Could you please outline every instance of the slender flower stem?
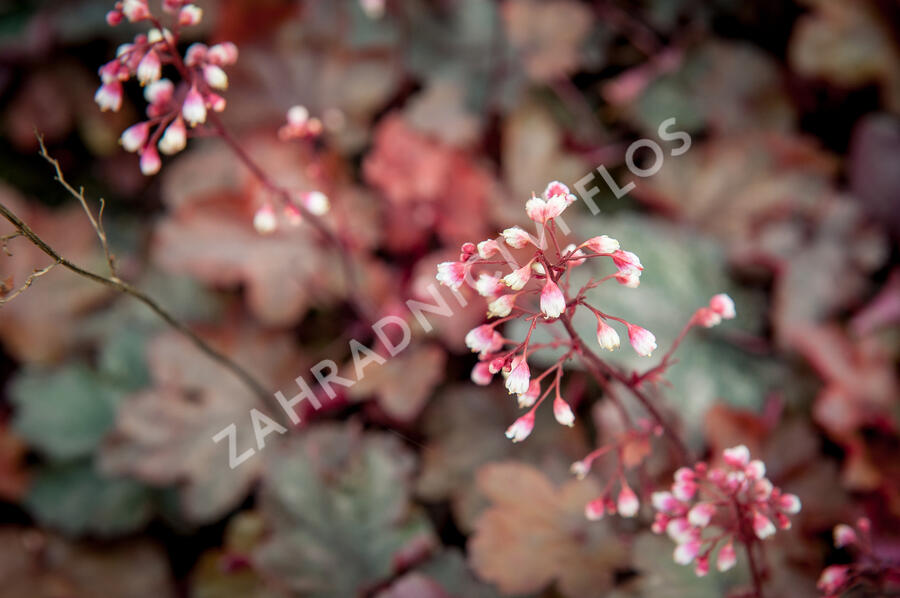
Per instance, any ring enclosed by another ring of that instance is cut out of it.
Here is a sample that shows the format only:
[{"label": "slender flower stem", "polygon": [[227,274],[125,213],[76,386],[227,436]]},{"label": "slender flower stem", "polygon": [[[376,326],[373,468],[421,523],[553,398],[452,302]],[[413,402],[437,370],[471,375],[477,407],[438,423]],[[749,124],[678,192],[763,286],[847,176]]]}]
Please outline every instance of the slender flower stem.
[{"label": "slender flower stem", "polygon": [[579,351],[585,358],[590,371],[598,380],[608,377],[616,380],[625,385],[638,400],[644,408],[664,431],[678,454],[680,463],[688,463],[689,452],[681,440],[648,397],[627,377],[616,369],[609,366],[588,347],[583,343],[574,328],[568,315],[562,313],[560,320]]},{"label": "slender flower stem", "polygon": [[747,553],[749,566],[753,584],[753,594],[754,598],[763,598],[763,589],[762,578],[754,553],[753,548],[755,536],[753,535],[740,503],[736,497],[731,497],[738,523],[741,537],[741,541],[744,545]]},{"label": "slender flower stem", "polygon": [[267,189],[298,208],[303,216],[336,250],[341,260],[349,291],[349,301],[359,316],[369,321],[373,320],[369,311],[357,297],[358,280],[356,270],[350,258],[349,251],[342,239],[331,230],[319,217],[312,213],[301,204],[291,202],[291,196],[289,191],[275,182],[252,158],[228,130],[217,114],[210,113],[208,118],[218,135],[229,147],[237,157],[260,182]]}]

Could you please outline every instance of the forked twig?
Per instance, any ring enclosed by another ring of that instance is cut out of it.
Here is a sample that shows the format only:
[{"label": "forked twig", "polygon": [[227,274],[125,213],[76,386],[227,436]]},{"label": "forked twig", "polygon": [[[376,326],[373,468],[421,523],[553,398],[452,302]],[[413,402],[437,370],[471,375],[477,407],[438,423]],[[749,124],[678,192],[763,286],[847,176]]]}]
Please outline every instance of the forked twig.
[{"label": "forked twig", "polygon": [[100,208],[96,219],[84,196],[84,188],[80,187],[77,192],[65,179],[58,161],[50,156],[47,151],[44,142],[43,137],[39,132],[34,131],[40,147],[40,154],[46,161],[52,165],[55,171],[55,178],[72,196],[78,200],[96,233],[103,249],[112,279],[119,280],[116,271],[114,257],[110,251],[106,233],[104,229],[102,219],[105,206],[105,199],[99,198]]},{"label": "forked twig", "polygon": [[38,135],[42,156],[53,165],[56,172],[56,178],[68,192],[78,199],[89,218],[103,245],[112,276],[106,277],[85,269],[62,256],[4,204],[0,202],[0,214],[15,227],[16,232],[0,237],[3,250],[11,256],[5,242],[18,237],[24,237],[55,262],[41,270],[36,270],[14,294],[0,300],[0,305],[4,304],[29,287],[36,278],[45,274],[52,268],[58,265],[82,277],[133,297],[147,306],[166,323],[193,343],[202,352],[233,374],[264,403],[270,406],[276,414],[281,412],[273,394],[253,375],[233,360],[212,346],[148,295],[118,277],[115,273],[115,262],[108,245],[102,223],[102,209],[96,219],[85,200],[83,191],[77,191],[65,181],[57,161],[48,155],[40,135]]}]

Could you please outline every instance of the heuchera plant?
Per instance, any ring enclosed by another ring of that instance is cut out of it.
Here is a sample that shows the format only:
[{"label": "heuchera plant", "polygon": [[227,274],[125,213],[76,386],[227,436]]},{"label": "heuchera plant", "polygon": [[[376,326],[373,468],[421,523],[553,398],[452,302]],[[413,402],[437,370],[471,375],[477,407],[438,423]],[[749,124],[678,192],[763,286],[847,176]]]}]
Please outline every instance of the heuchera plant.
[{"label": "heuchera plant", "polygon": [[[641,389],[646,382],[656,382],[670,364],[673,353],[692,326],[711,327],[736,316],[735,304],[727,294],[718,294],[695,312],[659,364],[642,373],[624,373],[599,358],[592,348],[582,341],[571,324],[576,310],[588,310],[597,320],[597,347],[612,352],[621,346],[620,331],[623,327],[633,351],[648,358],[658,346],[654,334],[636,323],[604,311],[588,299],[589,292],[603,283],[614,282],[629,288],[637,288],[644,268],[638,256],[622,248],[618,240],[603,235],[563,247],[556,219],[577,199],[563,183],[551,182],[540,197],[533,197],[524,204],[527,216],[538,225],[537,238],[517,226],[504,230],[498,239],[463,244],[459,261],[438,264],[437,281],[456,290],[466,283],[487,301],[487,316],[494,321],[469,330],[465,340],[468,347],[480,357],[470,376],[475,384],[486,385],[500,372],[509,393],[516,395],[519,407],[528,410],[505,431],[513,443],[527,439],[534,427],[536,410],[551,396],[555,421],[572,427],[576,416],[562,394],[563,365],[578,356],[622,414],[627,430],[617,441],[600,447],[572,465],[572,473],[583,478],[599,457],[614,455],[618,463],[601,496],[586,504],[585,513],[589,519],[598,519],[609,513],[633,518],[640,510],[640,500],[626,479],[625,470],[636,465],[633,458],[625,459],[626,447],[633,442],[649,442],[652,437],[668,433],[684,462],[688,454],[672,429]],[[674,561],[685,565],[694,562],[697,575],[707,574],[710,554],[720,544],[717,567],[724,572],[736,562],[735,541],[746,545],[757,589],[759,574],[751,552],[755,543],[790,525],[788,515],[798,512],[801,504],[797,496],[783,493],[765,478],[765,466],[760,460],[751,461],[746,446],[725,451],[723,469],[700,463],[679,469],[671,492],[655,493],[652,503],[659,512],[653,530],[667,531],[677,544]],[[574,289],[571,283],[571,271],[595,259],[610,260],[615,270]],[[642,419],[633,422],[608,381],[622,382],[649,412],[652,420]],[[552,366],[539,373],[533,371],[528,358],[543,349],[564,350]],[[524,340],[509,339],[500,331],[501,324],[520,318],[528,325]],[[542,343],[530,342],[537,326],[562,324],[562,330],[551,330],[554,340]],[[530,249],[523,262],[515,260],[508,249]],[[498,264],[510,264],[513,272],[501,277],[493,273]],[[711,534],[705,532],[714,527],[721,531]]]}]

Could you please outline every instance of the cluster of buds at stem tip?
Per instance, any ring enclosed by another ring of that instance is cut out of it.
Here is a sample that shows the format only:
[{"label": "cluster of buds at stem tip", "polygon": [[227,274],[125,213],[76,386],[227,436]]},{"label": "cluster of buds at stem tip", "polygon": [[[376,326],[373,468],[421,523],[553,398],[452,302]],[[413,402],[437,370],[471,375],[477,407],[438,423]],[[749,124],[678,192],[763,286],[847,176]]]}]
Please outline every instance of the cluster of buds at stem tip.
[{"label": "cluster of buds at stem tip", "polygon": [[652,504],[657,511],[653,532],[667,534],[677,545],[672,558],[680,565],[695,564],[695,573],[701,577],[708,572],[711,553],[719,546],[716,562],[717,570],[724,571],[732,568],[736,561],[735,542],[748,544],[766,539],[775,534],[777,529],[789,529],[791,525],[789,516],[800,512],[801,504],[797,496],[783,492],[765,477],[766,469],[763,461],[751,460],[747,446],[740,445],[722,452],[723,467],[713,467],[701,462],[691,468],[684,467],[675,472],[674,483],[669,491],[653,493]]},{"label": "cluster of buds at stem tip", "polygon": [[833,528],[833,541],[836,548],[849,550],[856,556],[856,560],[848,564],[837,564],[826,567],[821,573],[817,582],[817,587],[826,598],[836,598],[848,591],[854,586],[871,581],[886,595],[894,595],[894,591],[900,590],[900,563],[876,554],[873,548],[870,519],[861,516],[854,525],[839,524]]},{"label": "cluster of buds at stem tip", "polygon": [[317,138],[322,132],[323,128],[322,122],[317,117],[311,117],[307,108],[299,105],[295,105],[288,110],[286,117],[286,124],[281,127],[278,132],[278,136],[283,141],[295,139]]},{"label": "cluster of buds at stem tip", "polygon": [[[160,153],[167,155],[176,154],[185,148],[189,129],[204,124],[210,111],[219,112],[224,110],[226,101],[218,92],[227,89],[228,78],[223,68],[237,62],[238,49],[232,42],[225,42],[209,47],[199,43],[191,45],[182,58],[177,49],[180,28],[198,24],[202,18],[202,9],[182,0],[163,0],[163,11],[170,15],[170,27],[164,27],[152,13],[146,0],[121,0],[107,15],[107,22],[114,26],[125,20],[132,22],[149,21],[155,26],[147,32],[136,35],[132,43],[123,44],[117,50],[115,59],[104,64],[99,70],[101,85],[95,94],[95,100],[101,110],[119,111],[123,100],[123,83],[134,77],[144,88],[147,119],[126,129],[119,140],[127,151],[140,154],[140,171],[147,176],[157,173],[161,166]],[[177,85],[161,75],[167,66],[176,70],[182,79]]]},{"label": "cluster of buds at stem tip", "polygon": [[[643,266],[637,255],[622,248],[617,240],[605,235],[596,236],[578,244],[562,242],[556,219],[575,201],[575,197],[563,183],[555,181],[548,185],[540,197],[533,195],[525,204],[525,213],[536,226],[537,238],[518,225],[506,228],[495,239],[463,243],[458,260],[438,263],[436,280],[456,291],[466,284],[486,300],[488,319],[499,318],[492,324],[485,324],[470,331],[466,337],[467,346],[479,356],[479,362],[472,371],[471,378],[478,385],[488,385],[496,373],[502,373],[508,393],[517,395],[519,407],[531,409],[508,429],[507,436],[516,442],[526,439],[534,426],[534,410],[554,391],[553,414],[561,425],[572,426],[576,418],[569,404],[562,398],[560,384],[563,363],[576,351],[576,339],[555,343],[556,348],[568,346],[572,350],[542,374],[534,377],[527,360],[532,334],[537,325],[552,325],[561,320],[565,322],[579,307],[592,311],[598,318],[597,342],[605,350],[616,350],[621,341],[613,325],[625,326],[630,344],[639,355],[650,356],[657,346],[655,337],[649,330],[618,317],[607,314],[588,304],[584,293],[606,281],[614,281],[631,288],[638,286]],[[570,288],[570,271],[589,263],[609,262],[616,271],[598,280],[593,279],[579,291]],[[496,327],[512,319],[522,319],[530,325],[528,336],[522,343],[506,339]],[[542,389],[541,382],[549,373],[555,373],[551,383]],[[517,260],[512,251],[527,252],[523,260]],[[498,265],[510,267],[509,273],[498,272]]]}]

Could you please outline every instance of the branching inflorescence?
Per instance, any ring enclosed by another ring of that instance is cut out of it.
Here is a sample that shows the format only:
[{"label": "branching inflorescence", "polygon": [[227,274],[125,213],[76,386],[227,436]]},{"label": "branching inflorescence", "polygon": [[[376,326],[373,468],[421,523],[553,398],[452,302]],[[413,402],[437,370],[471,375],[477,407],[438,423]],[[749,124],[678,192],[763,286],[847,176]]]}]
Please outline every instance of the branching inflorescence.
[{"label": "branching inflorescence", "polygon": [[[498,239],[463,244],[459,261],[438,264],[437,280],[456,290],[466,282],[488,301],[487,315],[496,321],[476,327],[466,335],[466,345],[480,356],[472,372],[472,381],[487,386],[497,372],[503,374],[508,392],[517,395],[519,407],[530,409],[508,428],[506,435],[515,442],[526,440],[533,428],[536,409],[552,394],[554,416],[561,425],[572,426],[575,418],[569,405],[562,396],[561,385],[564,364],[575,355],[584,358],[599,377],[633,381],[629,385],[636,391],[644,377],[628,378],[601,360],[581,340],[571,326],[571,317],[578,308],[590,311],[597,319],[597,342],[600,348],[612,351],[620,347],[620,335],[610,322],[624,326],[631,346],[640,355],[649,357],[657,347],[656,338],[650,331],[621,317],[606,313],[588,301],[588,292],[606,282],[613,280],[626,287],[637,288],[644,267],[637,255],[621,248],[617,240],[604,235],[591,238],[578,245],[561,246],[556,220],[576,198],[563,183],[551,182],[540,198],[533,197],[524,205],[528,217],[540,226],[537,239],[517,225],[504,230]],[[709,305],[698,310],[685,330],[696,324],[711,326],[735,316],[734,305],[727,295],[717,295]],[[572,289],[570,272],[594,258],[610,259],[616,272],[589,281],[577,290]],[[546,348],[565,349],[563,355],[544,372],[533,377],[528,356]],[[552,325],[560,321],[569,338],[556,335],[556,340],[545,343],[531,343],[532,335],[538,325]],[[507,338],[497,330],[499,325],[519,318],[529,326],[523,342]],[[514,270],[503,278],[481,267],[513,263]],[[530,256],[522,263],[514,261],[508,249],[532,249]],[[645,403],[660,426],[666,426],[652,406]],[[662,360],[665,367],[671,352]]]},{"label": "branching inflorescence", "polygon": [[[697,309],[659,363],[643,372],[623,372],[603,360],[578,335],[571,322],[576,310],[588,310],[597,320],[596,342],[600,349],[615,351],[622,341],[617,326],[623,327],[634,352],[649,358],[658,345],[651,331],[619,316],[610,314],[588,301],[589,290],[612,281],[629,288],[638,288],[644,267],[637,255],[622,248],[617,240],[603,235],[563,247],[557,219],[576,198],[563,183],[551,182],[540,198],[533,197],[524,205],[528,217],[538,225],[537,239],[516,225],[503,231],[499,239],[463,244],[459,261],[438,264],[437,280],[456,290],[466,283],[487,300],[487,316],[495,321],[473,328],[466,336],[466,345],[480,357],[470,376],[477,385],[489,385],[495,374],[502,373],[507,391],[517,396],[519,408],[529,409],[505,431],[513,443],[525,440],[533,431],[536,410],[552,395],[554,417],[561,425],[572,426],[576,417],[562,394],[563,367],[570,358],[579,357],[621,414],[627,429],[619,439],[600,447],[572,465],[572,472],[580,478],[588,474],[595,460],[614,455],[618,465],[602,494],[585,506],[588,519],[598,519],[609,513],[633,518],[640,510],[640,500],[626,479],[625,471],[643,459],[626,456],[628,445],[647,443],[655,436],[669,434],[683,464],[687,464],[687,453],[671,426],[642,389],[646,383],[656,381],[673,362],[672,355],[688,331],[695,326],[711,327],[736,316],[735,304],[727,294],[714,295],[708,305]],[[736,563],[735,541],[747,547],[758,595],[761,587],[752,549],[755,543],[790,525],[788,516],[800,510],[799,498],[783,493],[765,478],[765,466],[760,460],[751,461],[746,446],[725,451],[725,468],[712,468],[704,463],[679,469],[671,492],[655,493],[652,501],[659,513],[653,529],[668,532],[678,544],[673,558],[680,564],[696,563],[697,575],[707,574],[710,554],[719,545],[718,568],[725,571]],[[571,270],[597,258],[611,261],[616,271],[589,281],[576,290],[572,284]],[[633,421],[612,387],[611,380],[626,386],[651,417]],[[561,356],[542,373],[534,373],[528,359],[542,349],[562,350]],[[502,324],[519,319],[528,327],[523,341],[507,338],[499,329]],[[552,342],[531,342],[537,325],[553,326],[560,322],[564,331],[551,330]],[[509,264],[513,271],[502,277],[492,271],[498,264]],[[523,261],[516,261],[509,250],[531,249]],[[713,525],[722,531],[713,535],[704,535]]]},{"label": "branching inflorescence", "polygon": [[[159,172],[162,164],[160,154],[173,155],[185,149],[188,135],[218,135],[231,146],[237,155],[282,204],[283,219],[290,225],[297,225],[306,217],[312,216],[314,225],[324,232],[322,225],[315,219],[329,211],[329,199],[319,191],[290,191],[274,183],[226,131],[217,114],[225,110],[227,100],[219,93],[228,88],[228,77],[224,69],[238,61],[238,47],[229,41],[209,46],[200,42],[189,45],[182,56],[178,49],[181,28],[199,23],[202,18],[202,9],[183,0],[162,0],[162,10],[171,16],[171,26],[166,28],[150,9],[147,0],[121,0],[107,15],[107,21],[112,27],[127,19],[131,22],[148,22],[153,26],[148,32],[136,35],[134,42],[120,45],[114,58],[98,69],[102,83],[94,97],[101,110],[119,111],[123,98],[123,83],[135,77],[144,88],[144,97],[147,102],[146,119],[127,128],[119,138],[123,148],[139,155],[141,173],[150,176]],[[282,140],[313,138],[322,133],[322,123],[301,106],[294,106],[287,112],[287,122],[278,132]],[[255,213],[254,226],[262,234],[274,232],[278,226],[279,218],[272,201],[264,201]],[[162,76],[165,66],[172,66],[181,79],[177,84]],[[209,123],[211,130],[203,129]]]},{"label": "branching inflorescence", "polygon": [[779,529],[791,528],[789,516],[800,512],[801,504],[797,496],[783,492],[765,477],[766,467],[761,460],[751,460],[747,446],[741,445],[723,451],[723,467],[712,467],[704,462],[677,470],[670,491],[653,493],[652,502],[657,512],[653,527],[655,533],[667,533],[677,545],[673,555],[675,562],[682,565],[695,564],[695,572],[699,577],[708,574],[711,553],[719,546],[716,564],[718,571],[726,571],[732,568],[736,561],[735,541],[746,546],[754,578],[758,578],[753,552],[755,544],[770,537]]}]

